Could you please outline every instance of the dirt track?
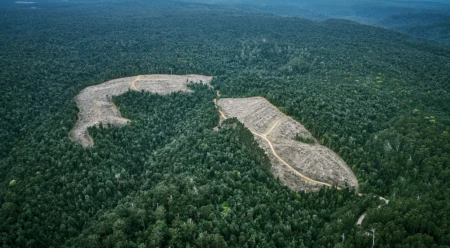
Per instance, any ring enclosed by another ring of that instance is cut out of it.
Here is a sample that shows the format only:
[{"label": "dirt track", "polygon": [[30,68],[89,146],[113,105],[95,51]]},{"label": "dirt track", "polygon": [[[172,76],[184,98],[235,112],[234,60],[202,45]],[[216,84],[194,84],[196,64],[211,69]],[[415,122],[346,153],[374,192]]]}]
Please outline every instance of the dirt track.
[{"label": "dirt track", "polygon": [[199,75],[161,75],[142,75],[135,77],[131,77],[116,79],[97,85],[91,86],[84,89],[75,97],[76,104],[80,111],[78,114],[78,120],[74,127],[69,134],[69,138],[87,148],[95,143],[88,133],[87,128],[93,126],[97,126],[101,123],[105,126],[109,124],[116,126],[122,126],[127,125],[130,120],[121,117],[120,111],[112,102],[112,97],[121,95],[130,90],[139,91],[146,91],[158,94],[169,94],[173,92],[180,91],[190,92],[186,85],[190,82],[198,83],[202,82],[209,85],[212,77]]},{"label": "dirt track", "polygon": [[[323,186],[331,187],[336,184],[349,186],[355,188],[358,196],[366,195],[358,192],[358,183],[356,177],[350,169],[340,157],[326,147],[318,145],[319,142],[299,123],[282,113],[265,99],[260,97],[254,97],[252,98],[230,99],[222,99],[218,101],[214,98],[214,103],[221,116],[221,122],[228,117],[237,117],[252,132],[260,146],[264,149],[269,156],[272,166],[271,170],[274,175],[280,178],[283,183],[293,190],[301,190],[309,192],[318,190]],[[300,144],[292,139],[297,135],[306,138],[314,139],[315,144]],[[367,214],[363,213],[357,220],[356,225],[361,226]],[[390,200],[380,196],[375,196],[386,204],[388,204]],[[257,128],[260,130],[268,130],[263,133],[258,133],[253,129]],[[220,97],[219,90],[216,95]],[[342,189],[338,185],[337,189]],[[380,209],[383,205],[378,206]]]},{"label": "dirt track", "polygon": [[328,186],[337,185],[340,187],[353,187],[358,191],[358,183],[356,178],[352,171],[340,157],[331,150],[318,144],[308,144],[293,140],[296,135],[306,138],[314,139],[311,134],[299,123],[284,114],[262,97],[254,97],[250,98],[221,99],[217,102],[222,118],[233,117],[237,118],[255,135],[256,139],[261,146],[267,153],[272,162],[272,173],[292,189],[296,190],[317,191],[323,186]]}]

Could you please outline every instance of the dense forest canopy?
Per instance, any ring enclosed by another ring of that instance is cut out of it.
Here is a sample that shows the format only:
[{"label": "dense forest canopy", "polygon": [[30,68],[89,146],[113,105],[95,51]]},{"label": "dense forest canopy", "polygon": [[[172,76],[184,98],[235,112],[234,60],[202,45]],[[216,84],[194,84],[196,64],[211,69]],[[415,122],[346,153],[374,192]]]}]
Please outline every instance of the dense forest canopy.
[{"label": "dense forest canopy", "polygon": [[284,16],[307,18],[313,20],[325,20],[333,18],[345,19],[355,21],[359,23],[377,26],[402,32],[415,37],[434,41],[446,44],[450,44],[450,14],[450,3],[445,0],[416,1],[376,0],[315,0],[311,1],[307,0],[298,1],[290,0],[241,0],[237,1],[223,0],[182,0],[186,2],[201,2],[211,4],[220,4],[224,6],[230,5],[241,10],[257,13],[259,12],[268,13]]},{"label": "dense forest canopy", "polygon": [[[336,19],[319,22],[303,19],[251,13],[219,5],[163,1],[65,2],[42,1],[32,6],[10,3],[0,10],[0,187],[0,247],[187,247],[367,247],[372,245],[372,229],[376,230],[374,238],[377,246],[420,247],[450,246],[449,218],[450,168],[450,48],[388,30]],[[200,85],[192,85],[194,93],[175,93],[165,96],[131,91],[113,99],[123,116],[133,120],[130,126],[119,128],[93,128],[89,130],[97,144],[86,150],[69,140],[68,133],[76,121],[78,112],[73,97],[86,87],[120,77],[159,73],[215,75],[212,85],[225,97],[263,96],[287,114],[304,124],[320,142],[338,153],[351,167],[358,178],[361,191],[368,194],[361,197],[348,190],[324,189],[317,193],[292,192],[269,173],[270,163],[247,129],[235,119],[228,120],[215,132],[219,116],[212,103],[215,91]],[[389,199],[390,203],[378,209],[379,201],[375,194]],[[361,213],[368,213],[360,228],[354,225]]]}]

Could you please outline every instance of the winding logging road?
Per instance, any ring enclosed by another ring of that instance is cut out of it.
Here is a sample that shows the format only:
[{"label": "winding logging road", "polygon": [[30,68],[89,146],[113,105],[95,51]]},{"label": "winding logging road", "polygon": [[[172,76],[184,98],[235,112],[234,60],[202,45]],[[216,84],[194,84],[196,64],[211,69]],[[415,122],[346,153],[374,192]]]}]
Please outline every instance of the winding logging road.
[{"label": "winding logging road", "polygon": [[[276,158],[292,172],[296,175],[300,177],[302,179],[308,182],[326,186],[330,188],[334,186],[328,183],[315,180],[304,175],[297,170],[278,155],[274,148],[272,143],[267,137],[267,135],[271,133],[280,122],[281,121],[289,117],[285,115],[274,122],[267,132],[263,134],[258,133],[254,131],[250,130],[253,134],[261,138],[267,142],[269,146],[274,157]],[[226,115],[222,112],[217,104],[217,99],[214,99],[214,103],[216,108],[219,112],[221,116],[224,120],[227,119]],[[220,96],[220,94],[217,90],[217,95]],[[336,188],[340,190],[341,188],[336,186]]]},{"label": "winding logging road", "polygon": [[140,75],[138,76],[137,76],[135,80],[133,80],[131,84],[131,88],[135,91],[139,91],[136,86],[135,83],[140,80],[141,80],[141,75]]},{"label": "winding logging road", "polygon": [[[291,165],[279,156],[276,152],[271,141],[267,137],[279,123],[282,119],[289,118],[286,114],[284,116],[275,121],[266,133],[262,134],[250,130],[252,134],[253,134],[261,138],[267,142],[269,146],[274,157],[278,160],[284,165],[292,172],[303,180],[308,182],[326,186],[330,188],[334,186],[328,183],[315,180],[304,175],[298,171]],[[217,99],[214,99],[213,101],[216,108],[224,120],[227,119],[226,115],[222,112],[217,104]],[[358,219],[356,223],[357,226],[361,226],[363,221],[366,216],[366,213],[363,213]],[[377,196],[379,200],[383,200],[388,205],[389,201],[383,197]],[[357,196],[363,196],[367,194],[357,192]],[[220,92],[216,91],[218,97],[220,97]],[[343,189],[341,187],[335,186],[339,190]],[[378,208],[379,208],[383,205],[379,205]]]}]

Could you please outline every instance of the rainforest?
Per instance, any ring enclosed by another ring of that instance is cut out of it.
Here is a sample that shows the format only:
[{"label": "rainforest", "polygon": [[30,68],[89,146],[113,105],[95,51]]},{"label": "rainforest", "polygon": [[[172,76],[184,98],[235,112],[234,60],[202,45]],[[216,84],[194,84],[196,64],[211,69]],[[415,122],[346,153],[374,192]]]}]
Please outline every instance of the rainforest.
[{"label": "rainforest", "polygon": [[[4,1],[0,6],[0,247],[450,247],[450,47],[442,29],[446,29],[447,15],[413,14],[398,14],[384,18],[384,26],[335,17],[320,19],[262,11],[254,5],[235,5],[211,1],[78,0],[70,1],[36,0],[36,2]],[[107,106],[94,96],[92,106],[102,106],[124,122],[118,126],[107,116],[101,121],[86,121],[83,131],[92,142],[85,146],[73,140],[72,132],[84,115],[99,116],[80,106],[81,93],[106,83],[126,80],[120,93],[103,93]],[[320,153],[322,157],[302,162],[289,151],[279,152],[287,143],[291,147],[316,147],[302,156]],[[410,20],[416,16],[430,20],[427,24],[438,28],[430,29]],[[232,99],[263,101],[265,106],[245,105]],[[298,171],[304,178],[291,172],[280,172],[279,167]],[[306,187],[305,178],[322,183]],[[148,86],[139,81],[146,78],[155,78]],[[182,86],[169,86],[175,76]],[[280,117],[265,125],[271,115]],[[192,80],[192,75],[201,75],[199,80]],[[154,90],[156,83],[165,90]],[[328,166],[324,160],[340,165]]]}]

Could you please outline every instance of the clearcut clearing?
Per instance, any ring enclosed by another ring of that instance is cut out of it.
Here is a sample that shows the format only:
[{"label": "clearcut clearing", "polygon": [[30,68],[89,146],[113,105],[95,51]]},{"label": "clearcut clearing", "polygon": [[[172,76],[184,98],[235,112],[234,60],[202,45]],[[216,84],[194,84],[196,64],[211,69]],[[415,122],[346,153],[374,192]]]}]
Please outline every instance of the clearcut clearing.
[{"label": "clearcut clearing", "polygon": [[[335,184],[338,188],[351,187],[358,191],[358,182],[353,172],[339,156],[327,147],[320,145],[303,125],[284,114],[262,97],[252,97],[250,98],[224,98],[214,101],[221,114],[221,119],[235,117],[245,125],[253,134],[258,143],[266,152],[272,163],[271,170],[275,177],[279,177],[281,181],[293,190],[317,191],[324,186],[331,187]],[[179,91],[190,92],[187,86],[189,82],[209,84],[212,79],[212,76],[192,75],[138,75],[140,76],[116,79],[97,85],[91,86],[82,90],[75,98],[77,105],[80,110],[77,123],[68,135],[71,139],[86,148],[94,145],[94,141],[87,131],[88,127],[101,125],[125,126],[131,121],[120,116],[120,110],[112,103],[112,97],[121,95],[130,90],[143,91],[159,94],[168,94]],[[315,141],[311,144],[300,142],[294,138],[299,137]]]},{"label": "clearcut clearing", "polygon": [[87,87],[80,92],[75,98],[76,104],[80,111],[78,114],[78,120],[74,127],[69,133],[69,138],[75,142],[80,144],[85,148],[94,145],[94,141],[87,131],[88,127],[97,126],[101,123],[104,127],[108,124],[115,126],[122,126],[126,125],[131,121],[122,117],[119,110],[112,101],[112,97],[121,95],[125,93],[129,90],[141,91],[145,91],[157,94],[168,94],[179,91],[190,92],[190,90],[187,86],[189,82],[208,84],[212,80],[212,76],[194,75],[170,75],[156,74],[154,75],[142,75],[135,77],[131,77],[116,79],[97,85]]},{"label": "clearcut clearing", "polygon": [[[356,177],[351,169],[347,165],[337,154],[327,147],[320,145],[306,129],[298,122],[287,116],[262,97],[253,97],[249,98],[222,98],[217,101],[217,105],[221,114],[222,118],[236,117],[241,122],[253,133],[260,146],[265,150],[272,163],[272,171],[275,177],[279,177],[282,182],[293,190],[317,191],[323,186],[353,187],[358,192],[358,182]],[[308,139],[315,140],[314,144],[303,143],[294,139],[296,136]]]}]

